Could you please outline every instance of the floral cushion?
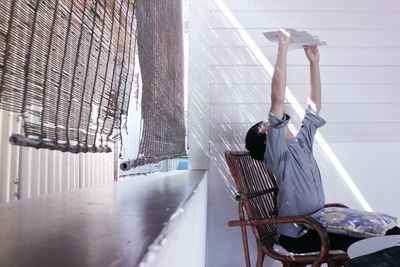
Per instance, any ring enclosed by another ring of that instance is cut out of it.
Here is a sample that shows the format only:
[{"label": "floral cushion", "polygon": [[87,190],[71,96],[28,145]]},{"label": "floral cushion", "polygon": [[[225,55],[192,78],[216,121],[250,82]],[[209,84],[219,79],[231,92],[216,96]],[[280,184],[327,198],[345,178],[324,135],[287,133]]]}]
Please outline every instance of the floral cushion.
[{"label": "floral cushion", "polygon": [[335,207],[326,207],[312,214],[311,216],[322,224],[326,228],[327,232],[347,235],[354,237],[363,238],[379,236],[383,236],[386,232],[397,224],[397,218],[383,213],[369,212],[347,208]]}]

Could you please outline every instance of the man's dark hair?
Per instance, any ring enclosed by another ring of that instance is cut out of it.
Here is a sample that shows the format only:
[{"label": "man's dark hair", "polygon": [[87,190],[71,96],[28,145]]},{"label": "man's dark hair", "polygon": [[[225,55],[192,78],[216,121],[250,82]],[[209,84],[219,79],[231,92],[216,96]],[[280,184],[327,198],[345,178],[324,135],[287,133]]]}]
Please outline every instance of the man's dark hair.
[{"label": "man's dark hair", "polygon": [[246,135],[245,144],[246,149],[249,151],[251,157],[257,160],[259,160],[263,161],[264,159],[264,155],[266,147],[266,140],[267,136],[266,133],[259,133],[258,131],[259,125],[263,122],[258,122],[249,129]]}]

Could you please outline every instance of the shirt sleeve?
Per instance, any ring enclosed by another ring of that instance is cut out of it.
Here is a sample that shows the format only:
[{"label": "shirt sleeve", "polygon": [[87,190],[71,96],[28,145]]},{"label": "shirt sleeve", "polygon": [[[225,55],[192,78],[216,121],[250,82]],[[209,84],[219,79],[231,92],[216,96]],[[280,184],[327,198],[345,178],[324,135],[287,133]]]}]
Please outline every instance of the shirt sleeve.
[{"label": "shirt sleeve", "polygon": [[314,137],[318,128],[323,126],[324,124],[325,126],[326,121],[310,109],[306,109],[306,111],[304,119],[303,119],[301,128],[296,138],[303,140],[304,145],[311,151],[313,150],[313,145]]},{"label": "shirt sleeve", "polygon": [[272,170],[277,167],[285,152],[287,148],[287,144],[285,138],[285,129],[290,119],[290,115],[284,114],[282,119],[277,118],[274,114],[270,112],[268,118],[269,126],[267,132],[267,147],[264,160],[267,167]]}]

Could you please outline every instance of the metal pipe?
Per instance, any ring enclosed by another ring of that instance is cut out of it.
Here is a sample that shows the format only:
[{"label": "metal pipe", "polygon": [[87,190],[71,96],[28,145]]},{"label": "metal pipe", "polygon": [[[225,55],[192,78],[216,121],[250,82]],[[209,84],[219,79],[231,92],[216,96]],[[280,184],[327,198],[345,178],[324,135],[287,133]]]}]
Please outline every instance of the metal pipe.
[{"label": "metal pipe", "polygon": [[53,150],[58,150],[63,152],[80,153],[85,153],[89,152],[94,153],[106,153],[113,152],[111,148],[107,146],[90,146],[92,147],[77,145],[73,145],[65,143],[65,144],[56,143],[55,141],[51,141],[26,137],[22,135],[18,134],[12,134],[9,139],[9,142],[14,145],[36,148],[36,149],[43,148]]},{"label": "metal pipe", "polygon": [[186,155],[185,151],[184,153],[175,154],[171,155],[167,155],[152,157],[146,157],[140,158],[133,160],[129,160],[121,163],[120,165],[120,169],[124,171],[127,171],[133,168],[134,168],[147,164],[156,163],[163,160],[175,158],[179,157],[186,156]]}]

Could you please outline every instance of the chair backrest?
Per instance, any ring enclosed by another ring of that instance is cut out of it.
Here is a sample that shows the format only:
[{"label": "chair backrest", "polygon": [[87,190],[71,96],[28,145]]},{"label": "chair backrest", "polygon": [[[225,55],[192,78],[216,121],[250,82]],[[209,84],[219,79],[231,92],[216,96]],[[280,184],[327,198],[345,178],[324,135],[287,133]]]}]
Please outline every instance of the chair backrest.
[{"label": "chair backrest", "polygon": [[[277,194],[279,190],[276,180],[272,173],[266,169],[264,162],[253,159],[247,151],[226,151],[225,156],[232,176],[236,185],[240,199],[243,203],[248,219],[257,219],[275,217],[278,215],[277,204]],[[252,227],[255,236],[261,240],[268,243],[271,245],[277,241],[276,225],[265,225],[261,226]]]}]

